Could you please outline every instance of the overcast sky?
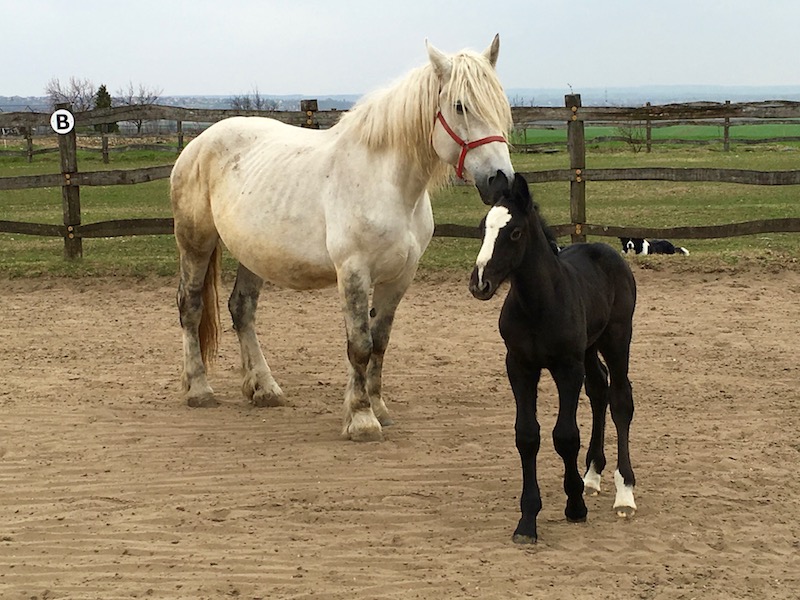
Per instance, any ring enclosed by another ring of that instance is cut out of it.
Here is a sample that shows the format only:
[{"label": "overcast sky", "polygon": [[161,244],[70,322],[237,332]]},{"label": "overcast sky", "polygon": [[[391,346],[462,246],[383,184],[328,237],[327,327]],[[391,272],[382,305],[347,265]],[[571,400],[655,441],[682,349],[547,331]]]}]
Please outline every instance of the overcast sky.
[{"label": "overcast sky", "polygon": [[0,95],[42,96],[51,77],[66,81],[73,76],[106,85],[111,94],[131,83],[161,90],[163,95],[243,95],[257,88],[262,95],[302,94],[313,97],[337,94],[359,94],[381,87],[426,61],[425,38],[447,53],[467,47],[483,51],[496,32],[501,34],[501,49],[498,70],[505,89],[528,88],[582,89],[648,85],[800,85],[800,0],[506,0],[81,0],[0,0]]}]

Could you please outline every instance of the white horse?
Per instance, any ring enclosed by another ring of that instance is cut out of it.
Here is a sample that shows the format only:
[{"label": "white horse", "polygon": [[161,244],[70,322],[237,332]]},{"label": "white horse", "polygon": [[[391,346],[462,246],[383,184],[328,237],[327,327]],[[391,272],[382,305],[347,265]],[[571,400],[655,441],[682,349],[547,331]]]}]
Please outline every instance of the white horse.
[{"label": "white horse", "polygon": [[240,263],[228,305],[241,347],[244,396],[257,406],[283,405],[283,392],[274,379],[260,347],[255,328],[255,312],[263,281],[295,289],[312,289],[337,284],[343,306],[350,377],[345,391],[343,436],[358,441],[382,440],[382,426],[392,422],[381,394],[382,363],[396,309],[413,278],[419,260],[431,239],[434,225],[428,190],[447,181],[450,165],[473,180],[487,203],[489,183],[499,170],[513,181],[513,171],[506,138],[511,125],[511,107],[494,71],[500,46],[498,35],[486,51],[445,54],[428,44],[429,63],[412,71],[393,86],[364,98],[331,129],[318,131],[290,126],[268,118],[230,118],[215,124],[189,143],[175,164],[170,180],[176,239],[180,255],[179,311],[183,335],[183,384],[189,406],[217,406],[205,369],[216,353],[219,326],[218,283],[222,242]]}]

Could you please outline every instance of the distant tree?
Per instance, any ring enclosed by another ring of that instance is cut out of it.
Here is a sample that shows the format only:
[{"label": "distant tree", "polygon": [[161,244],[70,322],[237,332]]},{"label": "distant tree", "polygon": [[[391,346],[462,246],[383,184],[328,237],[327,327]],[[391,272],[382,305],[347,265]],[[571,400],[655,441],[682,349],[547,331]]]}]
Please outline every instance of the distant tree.
[{"label": "distant tree", "polygon": [[[117,106],[149,106],[156,104],[161,95],[163,90],[154,88],[150,88],[140,83],[136,88],[132,82],[129,82],[128,87],[124,89],[117,90],[114,101]],[[139,119],[135,119],[128,121],[135,125],[139,134],[142,132],[143,120]]]},{"label": "distant tree", "polygon": [[646,140],[646,127],[643,121],[628,121],[620,124],[617,128],[617,132],[620,138],[629,145],[630,149],[635,153],[640,152],[645,144]]},{"label": "distant tree", "polygon": [[231,96],[231,108],[235,110],[248,110],[271,111],[277,110],[278,106],[278,100],[270,99],[260,96],[257,86],[250,94]]},{"label": "distant tree", "polygon": [[[112,98],[105,85],[101,85],[96,92],[94,100],[94,108],[98,109],[105,108],[112,108]],[[119,133],[118,123],[107,123],[107,131],[111,133]],[[101,132],[103,127],[100,123],[94,126],[96,131]]]},{"label": "distant tree", "polygon": [[57,78],[51,79],[46,86],[45,90],[51,109],[57,104],[62,103],[70,103],[74,112],[81,112],[89,110],[94,106],[95,96],[95,88],[92,82],[88,79],[82,79],[71,76],[68,83],[63,83]]}]

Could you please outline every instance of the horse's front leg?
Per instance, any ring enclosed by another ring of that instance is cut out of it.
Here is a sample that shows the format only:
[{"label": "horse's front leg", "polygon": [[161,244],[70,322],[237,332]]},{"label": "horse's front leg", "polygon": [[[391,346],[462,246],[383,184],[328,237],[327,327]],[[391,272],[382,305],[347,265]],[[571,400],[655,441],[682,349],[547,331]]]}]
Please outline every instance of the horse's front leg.
[{"label": "horse's front leg", "polygon": [[260,346],[255,329],[255,320],[260,291],[263,285],[263,280],[240,264],[238,268],[236,280],[228,304],[234,327],[240,343],[243,381],[242,390],[244,396],[257,407],[278,406],[285,404],[283,392],[274,379]]},{"label": "horse's front leg", "polygon": [[584,367],[581,358],[550,369],[558,390],[559,398],[559,410],[553,433],[554,447],[564,462],[564,490],[567,496],[565,515],[568,521],[581,522],[586,520],[587,510],[583,496],[584,484],[577,467],[577,462],[580,446],[580,435],[577,423],[577,411],[579,396],[584,380]]},{"label": "horse's front leg", "polygon": [[347,340],[347,352],[349,363],[347,388],[345,392],[343,428],[342,435],[354,441],[381,441],[383,437],[381,425],[372,409],[367,386],[367,371],[373,350],[373,342],[370,328],[369,301],[370,279],[366,273],[355,269],[341,269],[338,275],[338,286],[343,306]]},{"label": "horse's front leg", "polygon": [[373,411],[382,426],[391,426],[393,422],[382,395],[382,372],[384,356],[389,340],[396,310],[406,291],[413,277],[413,272],[409,276],[390,282],[376,285],[373,294],[373,306],[370,312],[370,329],[372,340],[372,351],[367,371],[367,389]]},{"label": "horse's front leg", "polygon": [[538,538],[536,519],[542,507],[540,491],[538,484],[536,460],[540,446],[540,428],[537,418],[537,388],[541,371],[537,368],[527,367],[509,351],[506,357],[507,372],[516,403],[515,440],[521,462],[523,483],[520,501],[521,517],[512,538],[515,543],[524,544],[534,544]]}]

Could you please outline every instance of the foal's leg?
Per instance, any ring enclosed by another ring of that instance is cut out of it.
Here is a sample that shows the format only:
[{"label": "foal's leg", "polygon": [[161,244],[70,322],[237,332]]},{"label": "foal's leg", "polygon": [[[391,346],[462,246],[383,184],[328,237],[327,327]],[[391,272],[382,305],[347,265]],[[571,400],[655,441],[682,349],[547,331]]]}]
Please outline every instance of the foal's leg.
[{"label": "foal's leg", "polygon": [[396,310],[407,289],[413,277],[413,271],[409,276],[390,282],[376,285],[373,292],[373,306],[370,312],[370,331],[372,339],[372,350],[367,371],[367,390],[373,411],[382,426],[391,426],[393,422],[382,396],[382,375],[383,359],[388,343]]},{"label": "foal's leg", "polygon": [[601,475],[606,465],[606,460],[604,452],[604,440],[606,416],[608,405],[608,373],[598,356],[596,347],[590,347],[585,354],[585,385],[587,394],[590,400],[593,415],[591,438],[586,457],[586,472],[583,478],[585,494],[594,495],[600,493]]},{"label": "foal's leg", "polygon": [[584,367],[581,359],[559,365],[550,369],[558,390],[559,398],[559,408],[557,420],[553,432],[554,447],[564,462],[564,489],[567,495],[565,515],[569,521],[578,522],[585,521],[587,512],[583,496],[584,484],[577,467],[577,462],[580,446],[580,436],[577,421],[577,411],[579,396],[584,380]]},{"label": "foal's leg", "polygon": [[538,537],[536,519],[542,505],[537,478],[536,460],[540,445],[540,428],[537,418],[537,388],[541,373],[540,369],[527,367],[509,352],[506,357],[506,368],[516,403],[515,440],[521,461],[523,485],[520,501],[521,517],[512,538],[515,543],[524,544],[536,543]]},{"label": "foal's leg", "polygon": [[182,332],[184,367],[182,377],[182,386],[186,395],[187,404],[192,407],[216,407],[218,403],[208,382],[206,370],[202,357],[199,331],[203,310],[203,289],[207,271],[216,242],[215,238],[209,242],[207,250],[200,247],[186,248],[180,246],[180,280],[177,295],[177,302]]},{"label": "foal's leg", "polygon": [[349,363],[348,382],[345,394],[343,428],[342,435],[354,441],[381,441],[383,437],[381,426],[373,411],[367,389],[367,370],[373,350],[373,344],[369,320],[369,300],[370,280],[367,274],[354,268],[341,268],[338,274],[338,286],[343,305],[347,340],[347,351]]},{"label": "foal's leg", "polygon": [[630,328],[614,338],[617,342],[601,349],[610,373],[609,401],[611,410],[611,415],[617,431],[618,445],[618,458],[617,469],[614,474],[616,489],[614,508],[618,516],[623,517],[634,516],[637,507],[634,498],[635,477],[631,464],[629,450],[629,433],[634,411],[631,383],[628,379],[630,332]]},{"label": "foal's leg", "polygon": [[238,268],[235,284],[228,305],[234,326],[240,343],[243,379],[242,392],[254,405],[260,407],[279,406],[285,403],[282,391],[274,379],[260,347],[255,328],[255,315],[260,293],[263,283],[262,279],[240,264]]}]

